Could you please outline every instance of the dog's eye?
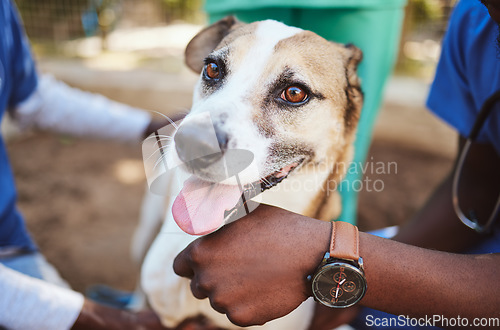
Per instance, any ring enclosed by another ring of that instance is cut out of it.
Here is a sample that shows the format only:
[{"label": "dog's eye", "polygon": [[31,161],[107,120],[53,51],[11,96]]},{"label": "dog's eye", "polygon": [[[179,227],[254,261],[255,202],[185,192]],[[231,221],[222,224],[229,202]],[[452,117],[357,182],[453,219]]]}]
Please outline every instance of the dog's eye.
[{"label": "dog's eye", "polygon": [[218,79],[220,76],[220,71],[219,67],[216,63],[212,62],[211,62],[206,65],[206,76],[211,79]]},{"label": "dog's eye", "polygon": [[300,103],[304,101],[305,101],[308,96],[306,92],[301,88],[297,86],[291,86],[287,88],[282,92],[281,97],[282,99],[291,103]]}]

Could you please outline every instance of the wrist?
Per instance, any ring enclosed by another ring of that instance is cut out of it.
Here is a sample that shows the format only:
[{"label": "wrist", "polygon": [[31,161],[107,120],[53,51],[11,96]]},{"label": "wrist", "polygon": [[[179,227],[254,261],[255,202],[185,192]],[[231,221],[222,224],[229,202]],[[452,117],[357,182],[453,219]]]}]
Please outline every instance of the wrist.
[{"label": "wrist", "polygon": [[120,310],[95,303],[90,300],[85,299],[82,309],[71,330],[75,330],[94,329],[92,330],[109,329],[122,329],[127,325],[125,321],[130,318],[124,317],[125,311]]},{"label": "wrist", "polygon": [[[253,226],[259,226],[260,234],[272,244],[267,250],[274,251],[273,255],[279,255],[279,259],[268,257],[269,261],[265,265],[265,269],[272,269],[276,268],[277,263],[281,263],[277,269],[284,273],[279,275],[284,277],[292,275],[295,285],[303,287],[301,292],[296,291],[297,294],[302,294],[304,300],[312,295],[310,282],[308,282],[307,277],[315,272],[330,244],[330,233],[331,223],[305,216],[272,206],[268,205],[262,204],[251,214],[252,222],[247,222]],[[239,223],[246,222],[244,217]],[[252,228],[245,228],[246,232]],[[275,278],[279,276],[272,276]]]},{"label": "wrist", "polygon": [[306,247],[306,253],[303,254],[307,256],[307,262],[304,263],[303,271],[305,275],[306,283],[306,296],[309,297],[313,296],[312,292],[311,283],[309,280],[311,276],[315,273],[323,260],[325,252],[329,250],[330,242],[331,225],[330,222],[313,219],[308,219],[308,225],[313,233],[308,233],[303,236],[308,238],[309,243]]}]

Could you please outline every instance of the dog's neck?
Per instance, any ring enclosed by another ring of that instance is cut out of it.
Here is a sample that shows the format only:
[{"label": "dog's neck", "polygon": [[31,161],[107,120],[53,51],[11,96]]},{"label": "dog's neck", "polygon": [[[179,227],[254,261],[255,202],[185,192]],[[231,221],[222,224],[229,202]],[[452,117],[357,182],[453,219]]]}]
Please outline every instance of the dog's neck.
[{"label": "dog's neck", "polygon": [[293,173],[285,180],[273,188],[267,191],[262,194],[262,203],[273,205],[290,211],[308,216],[314,216],[309,211],[319,195],[323,196],[327,192],[322,190],[324,190],[325,184],[329,177],[332,169],[320,166],[305,166]]},{"label": "dog's neck", "polygon": [[339,193],[337,189],[345,174],[353,156],[354,149],[352,146],[344,148],[343,153],[336,155],[330,155],[334,159],[322,163],[314,164],[310,163],[298,169],[277,186],[263,193],[261,202],[283,208],[296,213],[322,220],[330,221],[339,217],[341,210],[341,201]]}]

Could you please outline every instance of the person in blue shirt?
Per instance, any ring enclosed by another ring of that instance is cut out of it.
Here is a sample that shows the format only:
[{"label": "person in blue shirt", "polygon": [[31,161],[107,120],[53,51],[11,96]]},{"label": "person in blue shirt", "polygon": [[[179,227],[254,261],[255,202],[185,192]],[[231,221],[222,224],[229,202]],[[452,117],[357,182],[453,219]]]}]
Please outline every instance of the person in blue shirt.
[{"label": "person in blue shirt", "polygon": [[[27,231],[23,218],[16,206],[17,196],[12,172],[8,160],[4,141],[0,135],[0,329],[136,329],[141,328],[162,329],[159,319],[151,312],[132,313],[100,305],[84,298],[82,294],[70,290],[54,268],[43,257]],[[147,112],[124,105],[96,95],[71,88],[49,76],[38,73],[16,9],[11,0],[0,1],[0,118],[9,114],[22,127],[35,127],[78,136],[88,136],[138,142],[144,137],[167,123],[160,121],[153,121]]]},{"label": "person in blue shirt", "polygon": [[[457,130],[459,138],[456,166],[437,188],[422,208],[411,221],[400,227],[399,232],[389,240],[366,233],[359,233],[359,255],[363,258],[368,289],[359,305],[372,310],[355,307],[342,311],[326,308],[318,308],[310,329],[331,329],[358,316],[354,325],[356,329],[371,328],[388,323],[391,315],[402,315],[392,328],[399,328],[404,325],[443,326],[461,325],[467,328],[480,324],[498,328],[500,324],[500,286],[498,282],[500,271],[500,213],[493,213],[500,203],[500,72],[500,0],[461,0],[454,9],[443,44],[442,54],[427,102],[429,109]],[[192,279],[191,288],[195,297],[208,299],[235,324],[245,326],[264,323],[287,314],[311,295],[311,288],[306,279],[318,266],[330,240],[330,224],[301,216],[271,206],[261,205],[254,212],[214,233],[196,240],[177,256],[174,266],[176,273]],[[466,141],[484,103],[493,105],[475,141]],[[484,232],[473,222],[476,216],[483,224],[489,221],[489,231]],[[461,158],[463,146],[469,149],[465,157]],[[458,189],[453,189],[456,176]],[[374,310],[387,312],[391,314],[380,314]]]}]

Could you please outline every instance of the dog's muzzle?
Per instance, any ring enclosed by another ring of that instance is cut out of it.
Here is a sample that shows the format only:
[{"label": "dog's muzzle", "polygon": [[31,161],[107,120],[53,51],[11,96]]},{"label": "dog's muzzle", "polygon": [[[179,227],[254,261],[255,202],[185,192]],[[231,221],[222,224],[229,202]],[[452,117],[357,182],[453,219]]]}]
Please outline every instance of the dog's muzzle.
[{"label": "dog's muzzle", "polygon": [[263,192],[276,186],[284,180],[294,170],[303,163],[304,159],[302,159],[294,166],[290,170],[286,175],[279,175],[280,172],[276,172],[264,178],[252,183],[246,185],[242,187],[242,194],[238,201],[238,204],[231,209],[226,211],[224,215],[224,221],[226,224],[241,218],[242,217],[247,214],[249,214],[249,210],[252,210],[256,208],[256,205],[251,205],[252,203],[259,204],[250,200]]}]

